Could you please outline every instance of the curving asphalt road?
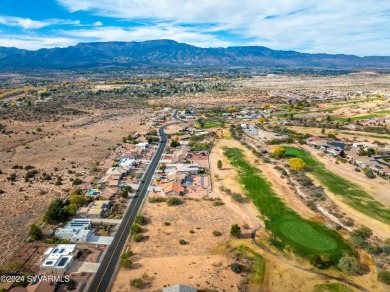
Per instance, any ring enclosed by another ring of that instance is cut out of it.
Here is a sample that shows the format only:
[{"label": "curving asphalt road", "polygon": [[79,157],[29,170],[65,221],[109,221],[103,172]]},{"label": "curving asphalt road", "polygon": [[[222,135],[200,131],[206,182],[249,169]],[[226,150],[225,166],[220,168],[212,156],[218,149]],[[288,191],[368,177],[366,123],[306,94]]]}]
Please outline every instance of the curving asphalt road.
[{"label": "curving asphalt road", "polygon": [[[104,292],[108,291],[110,282],[119,262],[120,256],[130,234],[130,226],[134,223],[134,219],[138,212],[147,193],[147,189],[151,182],[155,171],[159,163],[167,142],[167,134],[164,133],[164,128],[169,125],[175,124],[178,122],[173,122],[159,128],[159,133],[161,140],[159,147],[146,171],[143,179],[144,181],[143,186],[135,194],[139,196],[131,202],[116,233],[114,238],[106,253],[104,258],[88,290],[91,292]],[[179,121],[184,121],[177,118],[178,110],[176,110],[173,117]]]}]

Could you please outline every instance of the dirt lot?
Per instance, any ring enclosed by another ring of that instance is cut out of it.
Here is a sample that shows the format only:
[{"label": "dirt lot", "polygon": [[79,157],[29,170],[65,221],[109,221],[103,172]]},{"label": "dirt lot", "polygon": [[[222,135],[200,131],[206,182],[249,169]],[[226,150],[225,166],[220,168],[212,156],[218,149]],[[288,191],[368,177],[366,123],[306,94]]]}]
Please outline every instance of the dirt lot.
[{"label": "dirt lot", "polygon": [[[112,291],[139,291],[129,285],[129,281],[146,273],[151,277],[147,291],[160,291],[163,287],[180,283],[202,289],[211,288],[229,291],[236,291],[242,280],[241,276],[233,273],[228,266],[235,260],[224,247],[230,240],[229,234],[231,225],[236,223],[242,226],[246,223],[240,215],[234,212],[227,206],[214,206],[212,201],[204,201],[186,200],[183,205],[170,207],[163,203],[146,203],[143,213],[151,222],[146,226],[144,235],[148,238],[140,243],[131,243],[131,249],[134,253],[135,268],[128,270],[121,269],[115,283]],[[222,236],[217,237],[212,234],[213,230],[222,231]],[[180,238],[187,241],[188,245],[179,245]],[[163,222],[169,222],[171,226],[165,226]],[[246,235],[250,235],[248,229]]]},{"label": "dirt lot", "polygon": [[[7,207],[0,209],[0,229],[3,247],[0,251],[0,264],[12,254],[26,238],[28,230],[31,224],[38,222],[52,200],[59,197],[63,197],[67,195],[66,189],[71,187],[69,179],[75,175],[67,172],[71,169],[82,177],[91,171],[96,161],[103,161],[117,144],[121,143],[122,137],[135,130],[140,129],[139,120],[142,114],[135,113],[130,110],[113,112],[111,118],[106,118],[106,112],[96,112],[93,117],[76,117],[68,122],[49,122],[41,123],[14,121],[6,122],[7,131],[11,130],[15,133],[8,135],[1,134],[0,145],[0,162],[2,174],[0,174],[0,187],[4,192],[0,197]],[[24,176],[27,171],[20,169],[13,169],[15,165],[24,166],[31,165],[36,167],[39,171],[35,178],[30,179],[30,183],[25,183]],[[49,181],[40,179],[44,171],[53,178]],[[13,173],[17,174],[15,182],[8,182],[7,178]],[[62,185],[55,185],[54,182],[57,175],[62,177]]]}]

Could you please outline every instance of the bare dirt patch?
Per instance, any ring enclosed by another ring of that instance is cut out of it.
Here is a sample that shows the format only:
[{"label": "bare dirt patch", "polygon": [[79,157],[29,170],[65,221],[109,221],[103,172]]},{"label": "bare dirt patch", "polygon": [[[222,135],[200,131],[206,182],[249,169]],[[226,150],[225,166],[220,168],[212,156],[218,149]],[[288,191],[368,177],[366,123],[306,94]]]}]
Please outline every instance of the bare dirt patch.
[{"label": "bare dirt patch", "polygon": [[[138,277],[145,273],[152,277],[148,291],[160,290],[165,286],[179,283],[203,289],[210,288],[236,292],[242,280],[241,276],[232,272],[229,266],[235,260],[225,247],[230,240],[230,228],[232,224],[238,224],[242,226],[247,222],[225,205],[221,206],[214,206],[212,201],[204,201],[186,200],[184,204],[176,207],[170,207],[163,203],[146,203],[143,213],[151,222],[146,226],[144,236],[148,238],[140,243],[131,243],[131,249],[134,253],[135,268],[130,270],[121,269],[114,285],[113,291],[137,291],[129,286],[129,280]],[[183,239],[189,243],[183,246],[179,244],[179,239]],[[215,229],[223,234],[217,237],[212,234]],[[244,234],[249,235],[250,230],[243,230]],[[165,226],[163,222],[169,222],[171,226]]]}]

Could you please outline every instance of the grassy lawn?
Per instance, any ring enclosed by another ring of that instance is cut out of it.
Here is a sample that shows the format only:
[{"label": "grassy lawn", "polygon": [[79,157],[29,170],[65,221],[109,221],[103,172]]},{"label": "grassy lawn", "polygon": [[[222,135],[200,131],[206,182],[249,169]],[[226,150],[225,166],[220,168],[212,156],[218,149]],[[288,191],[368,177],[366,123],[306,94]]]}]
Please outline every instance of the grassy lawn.
[{"label": "grassy lawn", "polygon": [[337,195],[343,196],[343,201],[357,210],[369,216],[385,223],[390,224],[390,209],[385,207],[384,205],[376,201],[368,194],[358,186],[352,182],[337,175],[325,168],[324,164],[315,159],[309,152],[299,148],[286,146],[286,157],[297,157],[303,159],[307,165],[313,168],[312,174],[328,189],[333,193]]},{"label": "grassy lawn", "polygon": [[314,290],[314,292],[352,292],[353,290],[346,286],[338,283],[323,283],[325,284],[321,284],[315,285]]},{"label": "grassy lawn", "polygon": [[[381,110],[383,111],[378,111],[371,114],[357,116],[351,117],[351,121],[363,120],[366,119],[377,118],[387,116],[390,112],[389,110]],[[340,117],[331,117],[332,120],[339,121],[347,122],[348,120],[348,118]]]},{"label": "grassy lawn", "polygon": [[263,176],[261,171],[249,163],[244,157],[243,151],[238,148],[226,148],[225,154],[236,169],[239,174],[240,181],[245,187],[247,196],[251,199],[256,206],[267,219],[265,222],[266,226],[274,235],[280,239],[296,253],[307,258],[317,255],[326,255],[335,265],[343,254],[351,252],[351,249],[337,232],[317,223],[303,219],[294,211],[286,206],[284,202],[273,192],[270,182]]},{"label": "grassy lawn", "polygon": [[254,251],[248,247],[243,245],[239,246],[238,251],[244,255],[246,257],[250,258],[253,262],[252,270],[251,271],[250,282],[252,285],[261,286],[264,280],[265,269],[266,267],[266,262],[264,258],[259,254]]},{"label": "grassy lawn", "polygon": [[368,137],[366,136],[379,139],[383,139],[390,140],[390,136],[379,135],[375,135],[361,134],[357,132],[356,133],[346,132],[339,132],[342,134],[354,136],[361,136]]},{"label": "grassy lawn", "polygon": [[203,129],[215,128],[220,127],[221,127],[221,123],[217,122],[207,122],[209,123],[205,123]]},{"label": "grassy lawn", "polygon": [[310,249],[315,249],[319,250],[326,251],[332,250],[337,248],[337,242],[333,239],[321,233],[314,229],[311,225],[298,221],[287,221],[280,224],[280,229],[283,235],[288,238]]}]

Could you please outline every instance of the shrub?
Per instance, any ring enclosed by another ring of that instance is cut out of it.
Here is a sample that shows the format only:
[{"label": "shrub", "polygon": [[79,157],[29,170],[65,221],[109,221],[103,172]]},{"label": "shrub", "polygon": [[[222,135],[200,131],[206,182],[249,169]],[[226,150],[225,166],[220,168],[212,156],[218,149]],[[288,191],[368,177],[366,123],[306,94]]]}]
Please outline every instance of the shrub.
[{"label": "shrub", "polygon": [[219,231],[215,230],[213,231],[213,235],[217,237],[222,235],[223,234]]},{"label": "shrub", "polygon": [[239,194],[236,193],[232,195],[232,198],[236,201],[240,203],[243,203],[244,201],[244,197],[243,197]]},{"label": "shrub", "polygon": [[147,282],[146,282],[141,278],[135,278],[130,281],[130,285],[133,287],[140,289],[142,289],[146,287],[147,286]]},{"label": "shrub", "polygon": [[351,236],[350,239],[351,243],[355,246],[359,248],[365,248],[367,246],[367,242],[362,238],[357,236]]},{"label": "shrub", "polygon": [[170,226],[172,224],[169,222],[164,222],[163,224],[166,226]]},{"label": "shrub", "polygon": [[364,172],[367,177],[372,179],[376,177],[376,176],[375,174],[371,168],[367,168]]},{"label": "shrub", "polygon": [[329,261],[324,259],[320,256],[315,256],[310,259],[310,263],[314,266],[319,269],[325,269],[329,268],[332,264],[333,263]]},{"label": "shrub", "polygon": [[140,214],[136,216],[135,219],[135,223],[140,224],[138,225],[143,225],[147,224],[147,220],[146,217]]},{"label": "shrub", "polygon": [[268,157],[264,157],[263,159],[262,157],[262,161],[265,163],[270,163],[271,162],[269,158]]},{"label": "shrub", "polygon": [[129,258],[121,258],[119,263],[121,267],[128,269],[130,269],[132,267],[133,263],[131,259]]},{"label": "shrub", "polygon": [[33,224],[30,229],[29,233],[28,234],[31,238],[33,240],[38,240],[42,239],[43,235],[42,231],[40,227],[34,224]]},{"label": "shrub", "polygon": [[189,243],[183,239],[180,239],[179,242],[180,245],[185,245]]},{"label": "shrub", "polygon": [[71,279],[69,279],[69,280],[66,284],[66,289],[70,291],[75,289],[76,285],[76,284],[75,280]]},{"label": "shrub", "polygon": [[173,197],[171,197],[167,199],[167,205],[170,206],[174,206],[182,204],[182,200],[178,199],[180,198]]},{"label": "shrub", "polygon": [[142,232],[142,228],[137,224],[133,224],[131,227],[131,233],[133,234],[137,234]]},{"label": "shrub", "polygon": [[230,234],[233,236],[238,238],[241,237],[242,234],[241,229],[238,225],[239,224],[235,224],[231,226],[231,229]]},{"label": "shrub", "polygon": [[79,178],[75,178],[72,183],[73,187],[74,186],[82,184],[82,180]]},{"label": "shrub", "polygon": [[302,159],[298,158],[292,158],[294,159],[290,159],[289,163],[292,169],[296,170],[297,171],[303,170],[306,166],[305,162]]},{"label": "shrub", "polygon": [[390,285],[390,272],[388,271],[386,271],[382,270],[384,271],[379,271],[378,276],[378,281],[379,281],[386,284],[386,285]]},{"label": "shrub", "polygon": [[128,251],[121,254],[121,259],[124,258],[124,259],[129,258],[133,255],[132,251]]},{"label": "shrub", "polygon": [[359,272],[361,267],[360,266],[359,262],[354,258],[346,256],[344,256],[339,260],[338,267],[344,272],[350,274],[355,274]]},{"label": "shrub", "polygon": [[372,255],[378,255],[382,253],[382,248],[380,246],[371,244],[368,244],[365,249],[367,252],[368,253]]},{"label": "shrub", "polygon": [[217,167],[218,169],[222,169],[222,167],[223,165],[221,160],[218,160],[217,163]]},{"label": "shrub", "polygon": [[139,242],[143,240],[144,236],[141,234],[135,234],[133,237],[133,241],[135,242]]},{"label": "shrub", "polygon": [[231,270],[235,273],[237,274],[241,273],[242,269],[242,266],[241,265],[237,263],[234,263],[230,265]]},{"label": "shrub", "polygon": [[224,205],[224,202],[220,200],[216,200],[213,202],[213,206],[220,206]]},{"label": "shrub", "polygon": [[286,152],[286,149],[282,147],[278,146],[274,148],[273,147],[272,153],[274,157],[280,158],[284,156]]},{"label": "shrub", "polygon": [[167,200],[163,197],[148,197],[148,202],[151,203],[157,203],[164,202]]},{"label": "shrub", "polygon": [[359,237],[363,239],[367,239],[370,238],[373,233],[372,230],[367,227],[364,226],[360,228],[353,231],[352,230],[351,236],[355,237]]}]

